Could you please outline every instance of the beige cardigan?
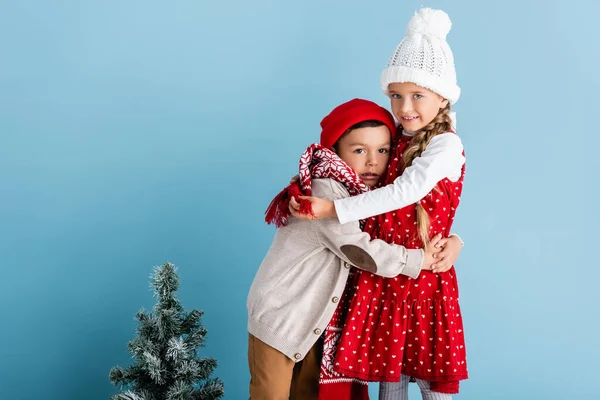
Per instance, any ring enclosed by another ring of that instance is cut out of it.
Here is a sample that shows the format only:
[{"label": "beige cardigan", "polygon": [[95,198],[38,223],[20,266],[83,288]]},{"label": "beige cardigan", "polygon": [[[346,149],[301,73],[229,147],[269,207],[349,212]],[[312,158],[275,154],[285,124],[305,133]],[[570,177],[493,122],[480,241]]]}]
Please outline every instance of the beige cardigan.
[{"label": "beige cardigan", "polygon": [[[260,267],[251,286],[247,301],[249,333],[281,352],[296,362],[302,360],[324,330],[332,317],[345,286],[350,267],[354,266],[385,277],[393,277],[402,274],[415,278],[419,275],[423,260],[423,251],[419,249],[407,249],[402,246],[389,244],[379,239],[371,240],[369,234],[362,232],[357,221],[343,224],[332,218],[315,221],[302,221],[292,217],[288,225],[277,230],[271,246]],[[330,179],[315,179],[312,183],[313,195],[330,200],[348,197],[349,193],[341,183]]]}]

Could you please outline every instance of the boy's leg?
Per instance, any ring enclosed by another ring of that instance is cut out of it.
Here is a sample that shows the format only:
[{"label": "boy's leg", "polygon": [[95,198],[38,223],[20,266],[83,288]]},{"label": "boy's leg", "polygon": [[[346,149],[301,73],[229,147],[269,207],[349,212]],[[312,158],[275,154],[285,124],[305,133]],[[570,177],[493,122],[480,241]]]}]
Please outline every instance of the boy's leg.
[{"label": "boy's leg", "polygon": [[248,353],[248,360],[251,378],[249,387],[250,391],[250,400],[289,400],[290,388],[294,366],[294,362],[282,353],[249,334]]},{"label": "boy's leg", "polygon": [[317,400],[318,396],[320,372],[323,348],[323,341],[320,337],[307,354],[305,358],[294,366],[292,379],[290,400]]}]

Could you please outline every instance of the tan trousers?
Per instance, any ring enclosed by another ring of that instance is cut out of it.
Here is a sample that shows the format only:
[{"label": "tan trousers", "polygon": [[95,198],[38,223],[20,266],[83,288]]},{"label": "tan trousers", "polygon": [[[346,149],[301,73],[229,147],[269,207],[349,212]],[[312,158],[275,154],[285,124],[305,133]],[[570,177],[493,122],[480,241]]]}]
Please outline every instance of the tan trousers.
[{"label": "tan trousers", "polygon": [[249,334],[248,355],[249,368],[251,376],[250,385],[250,400],[317,400],[318,396],[319,377],[322,352],[322,342],[320,338],[302,361],[296,363],[280,352]]}]

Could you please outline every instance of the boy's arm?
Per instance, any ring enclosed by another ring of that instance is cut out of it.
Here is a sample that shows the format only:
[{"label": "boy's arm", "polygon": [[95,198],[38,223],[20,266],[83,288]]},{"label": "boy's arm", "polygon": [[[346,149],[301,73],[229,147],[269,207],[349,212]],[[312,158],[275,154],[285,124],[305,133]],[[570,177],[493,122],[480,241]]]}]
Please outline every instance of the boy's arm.
[{"label": "boy's arm", "polygon": [[[321,244],[347,263],[362,269],[384,277],[394,277],[401,273],[414,278],[418,277],[423,264],[424,253],[422,249],[407,249],[402,246],[387,243],[378,239],[371,239],[369,234],[361,231],[358,222],[342,224],[335,219],[324,219],[310,223]],[[313,180],[313,191],[316,196],[333,200],[347,197],[347,192],[339,185],[330,180]]]}]

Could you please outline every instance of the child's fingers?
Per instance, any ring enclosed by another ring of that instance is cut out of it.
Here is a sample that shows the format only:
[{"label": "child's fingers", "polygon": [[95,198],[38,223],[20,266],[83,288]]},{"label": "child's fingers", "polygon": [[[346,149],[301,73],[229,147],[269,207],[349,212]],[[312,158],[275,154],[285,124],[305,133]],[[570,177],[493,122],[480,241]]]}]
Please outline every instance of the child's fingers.
[{"label": "child's fingers", "polygon": [[442,238],[441,234],[438,234],[436,235],[430,239],[429,245],[434,247],[438,247],[438,244]]},{"label": "child's fingers", "polygon": [[293,196],[290,200],[290,206],[294,208],[295,210],[299,210],[300,209],[300,205]]},{"label": "child's fingers", "polygon": [[442,238],[437,242],[436,247],[445,247],[448,242],[448,239],[446,238]]},{"label": "child's fingers", "polygon": [[297,217],[299,213],[291,204],[291,202],[288,207],[289,211],[290,211],[291,215]]},{"label": "child's fingers", "polygon": [[[447,256],[442,258],[434,264],[432,266],[432,272],[439,273],[448,271],[452,266],[450,260]],[[442,256],[442,252],[437,254],[433,256]]]},{"label": "child's fingers", "polygon": [[438,257],[435,257],[441,259],[439,260],[445,259],[450,256],[450,252],[448,249],[444,248],[443,250],[442,248],[440,252],[435,255]]},{"label": "child's fingers", "polygon": [[288,207],[289,210],[292,216],[298,217],[300,206],[300,204],[292,197],[290,200]]}]

